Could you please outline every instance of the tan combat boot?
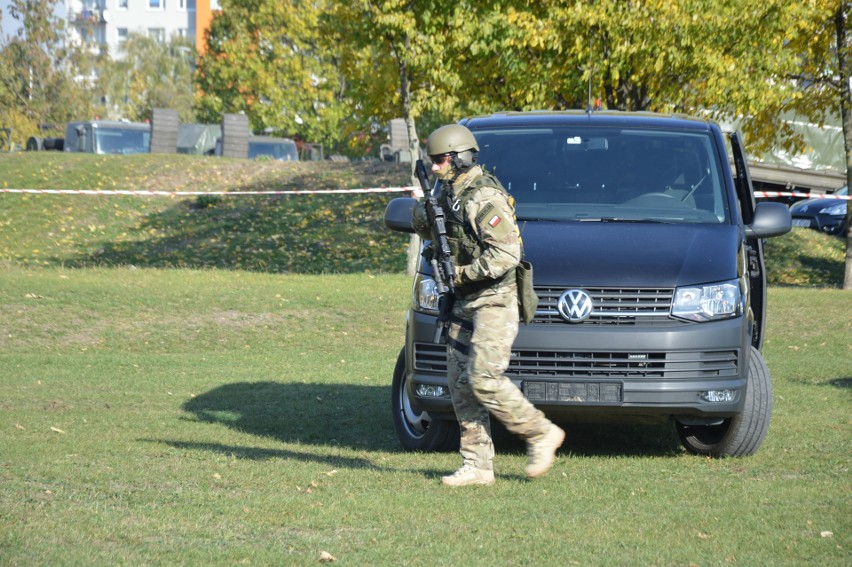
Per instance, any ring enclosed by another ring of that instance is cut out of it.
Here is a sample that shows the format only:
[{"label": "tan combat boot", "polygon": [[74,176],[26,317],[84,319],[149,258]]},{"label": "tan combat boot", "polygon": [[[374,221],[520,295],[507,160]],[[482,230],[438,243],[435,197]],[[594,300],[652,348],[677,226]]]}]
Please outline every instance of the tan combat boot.
[{"label": "tan combat boot", "polygon": [[528,464],[526,468],[526,473],[529,478],[535,478],[543,475],[549,471],[553,464],[556,452],[565,440],[565,432],[555,424],[551,424],[549,430],[542,436],[534,440],[528,441]]},{"label": "tan combat boot", "polygon": [[495,481],[493,470],[485,470],[476,468],[470,464],[466,464],[451,475],[442,477],[442,484],[449,486],[488,485],[493,485]]}]

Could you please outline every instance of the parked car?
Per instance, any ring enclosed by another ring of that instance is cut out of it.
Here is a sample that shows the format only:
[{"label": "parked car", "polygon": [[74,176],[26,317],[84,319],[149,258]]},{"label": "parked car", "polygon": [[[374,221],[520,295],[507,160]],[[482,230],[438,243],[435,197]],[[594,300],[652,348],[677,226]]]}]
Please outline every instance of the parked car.
[{"label": "parked car", "polygon": [[[503,113],[463,120],[480,145],[479,162],[492,169],[514,197],[527,260],[533,262],[539,305],[534,320],[519,330],[506,374],[538,408],[557,421],[674,422],[684,447],[692,453],[713,456],[750,455],[759,448],[768,430],[773,404],[771,376],[760,350],[765,335],[766,291],[762,239],[790,231],[790,211],[783,203],[755,202],[745,154],[737,134],[728,135],[735,170],[730,166],[725,136],[716,124],[700,119],[643,113],[573,111]],[[403,345],[393,374],[391,412],[400,442],[406,450],[447,450],[457,445],[459,434],[446,380],[446,345],[434,343],[438,293],[429,263],[421,261],[415,278]],[[398,198],[390,202],[384,217],[387,227],[411,233],[412,198]]]},{"label": "parked car", "polygon": [[[795,203],[790,207],[792,218],[792,226],[810,228],[834,235],[845,235],[847,231],[846,223],[847,199],[826,198],[814,198]],[[848,186],[835,191],[834,195],[841,196],[848,196]]]}]

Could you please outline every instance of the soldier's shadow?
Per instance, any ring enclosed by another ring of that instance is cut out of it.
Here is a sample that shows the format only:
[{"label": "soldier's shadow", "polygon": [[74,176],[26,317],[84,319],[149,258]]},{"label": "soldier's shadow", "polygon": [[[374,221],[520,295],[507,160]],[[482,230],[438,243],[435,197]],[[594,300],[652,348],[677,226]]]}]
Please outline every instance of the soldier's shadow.
[{"label": "soldier's shadow", "polygon": [[389,411],[390,388],[386,386],[339,384],[256,382],[242,382],[223,385],[189,400],[181,407],[190,415],[186,418],[205,423],[223,425],[238,431],[262,437],[272,438],[285,443],[297,443],[371,450],[392,451],[398,449]]}]

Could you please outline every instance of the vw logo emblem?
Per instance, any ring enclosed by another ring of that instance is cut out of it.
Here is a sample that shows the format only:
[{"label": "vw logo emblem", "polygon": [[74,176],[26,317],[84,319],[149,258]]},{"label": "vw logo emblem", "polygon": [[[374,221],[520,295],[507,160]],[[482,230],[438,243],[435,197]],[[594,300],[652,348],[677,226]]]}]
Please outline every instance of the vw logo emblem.
[{"label": "vw logo emblem", "polygon": [[578,323],[584,321],[591,315],[592,309],[592,299],[586,291],[579,289],[572,289],[564,292],[559,298],[557,304],[557,308],[561,316],[569,322],[574,323]]}]

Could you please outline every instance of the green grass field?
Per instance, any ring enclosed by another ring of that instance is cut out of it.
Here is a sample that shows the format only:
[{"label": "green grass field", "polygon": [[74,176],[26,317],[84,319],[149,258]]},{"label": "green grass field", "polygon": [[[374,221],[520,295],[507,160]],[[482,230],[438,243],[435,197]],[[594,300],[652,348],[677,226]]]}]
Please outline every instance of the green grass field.
[{"label": "green grass field", "polygon": [[0,560],[7,565],[243,564],[315,564],[324,550],[342,565],[717,565],[841,565],[850,560],[850,333],[845,291],[772,288],[766,356],[775,380],[776,408],[769,435],[759,454],[745,459],[710,460],[683,454],[669,427],[573,427],[552,473],[534,483],[523,479],[524,447],[504,435],[498,440],[498,483],[493,489],[447,490],[438,478],[458,466],[456,454],[412,454],[399,451],[390,419],[390,377],[401,340],[410,283],[403,275],[275,275],[230,271],[4,268],[0,293],[0,440]]},{"label": "green grass field", "polygon": [[[319,247],[304,264],[276,259],[261,265],[246,247],[221,262],[213,252],[199,260],[194,239],[187,239],[173,263],[159,233],[148,236],[136,226],[164,214],[163,231],[172,234],[185,204],[174,200],[93,198],[33,196],[0,196],[0,565],[315,565],[328,553],[341,565],[847,565],[852,563],[852,527],[850,387],[852,383],[852,310],[847,293],[838,289],[835,240],[803,230],[769,243],[767,254],[787,279],[770,288],[765,354],[775,384],[775,413],[764,447],[751,458],[715,460],[690,456],[682,450],[669,426],[568,426],[569,436],[550,475],[534,481],[524,479],[525,447],[506,434],[498,434],[497,483],[495,487],[454,490],[440,486],[439,477],[459,466],[459,455],[402,453],[394,434],[390,413],[390,378],[402,337],[411,284],[402,270],[405,240],[381,241],[381,203],[367,206],[357,229],[378,239],[369,267],[356,256],[330,269],[337,247]],[[8,187],[37,186],[25,156],[0,156],[0,183]],[[300,233],[287,234],[285,249],[311,245],[297,240],[327,235],[342,203],[330,200],[331,218],[313,218]],[[375,184],[373,164],[336,167],[324,186]],[[258,221],[214,233],[251,242],[282,230]],[[140,261],[99,249],[129,241],[140,247]],[[58,181],[45,171],[43,187],[72,188],[80,176]],[[300,186],[283,167],[269,186]],[[118,162],[103,161],[100,176],[115,178]],[[191,179],[196,163],[171,156]],[[292,170],[318,184],[308,163]],[[251,176],[251,171],[221,173],[228,179]],[[296,198],[274,203],[283,215]],[[385,185],[406,182],[397,170]],[[197,217],[186,211],[186,222],[195,229]],[[133,167],[150,168],[157,163],[141,160]],[[254,238],[238,234],[254,226]]]}]

